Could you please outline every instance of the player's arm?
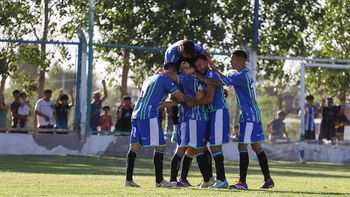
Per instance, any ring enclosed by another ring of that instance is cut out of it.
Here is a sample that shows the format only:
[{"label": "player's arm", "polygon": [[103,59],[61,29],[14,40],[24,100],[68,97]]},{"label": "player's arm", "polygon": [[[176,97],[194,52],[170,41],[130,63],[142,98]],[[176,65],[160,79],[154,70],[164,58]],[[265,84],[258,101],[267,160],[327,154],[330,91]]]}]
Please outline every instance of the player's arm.
[{"label": "player's arm", "polygon": [[177,91],[173,93],[172,96],[173,97],[179,102],[191,102],[195,101],[195,98],[194,97],[190,97],[186,95],[179,91]]},{"label": "player's arm", "polygon": [[187,102],[187,104],[189,107],[201,105],[206,105],[212,103],[214,99],[215,91],[215,87],[213,86],[209,86],[208,85],[207,90],[205,94],[202,98]]},{"label": "player's arm", "polygon": [[208,78],[198,73],[193,73],[192,76],[205,83],[210,86],[219,87],[223,86],[224,84],[223,82],[217,79]]},{"label": "player's arm", "polygon": [[162,105],[161,107],[163,108],[167,108],[176,106],[179,104],[177,102],[173,101],[165,101]]}]

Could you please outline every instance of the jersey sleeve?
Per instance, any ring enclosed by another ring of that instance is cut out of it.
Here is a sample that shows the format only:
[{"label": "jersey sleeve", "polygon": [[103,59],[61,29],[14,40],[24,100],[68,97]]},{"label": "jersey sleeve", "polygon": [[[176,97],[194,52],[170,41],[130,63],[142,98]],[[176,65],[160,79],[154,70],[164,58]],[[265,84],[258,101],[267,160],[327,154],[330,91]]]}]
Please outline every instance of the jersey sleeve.
[{"label": "jersey sleeve", "polygon": [[240,86],[246,83],[247,77],[246,79],[245,73],[241,72],[242,73],[237,73],[230,75],[231,76],[221,78],[222,83],[227,86]]},{"label": "jersey sleeve", "polygon": [[206,75],[206,77],[210,78],[211,79],[216,79],[220,80],[221,79],[219,74],[217,72],[210,70],[209,70]]},{"label": "jersey sleeve", "polygon": [[205,49],[200,45],[196,43],[194,43],[195,47],[196,54],[197,53],[203,55],[205,51]]},{"label": "jersey sleeve", "polygon": [[163,82],[166,92],[172,94],[178,91],[178,87],[177,86],[170,78],[166,77],[164,77],[164,84]]}]

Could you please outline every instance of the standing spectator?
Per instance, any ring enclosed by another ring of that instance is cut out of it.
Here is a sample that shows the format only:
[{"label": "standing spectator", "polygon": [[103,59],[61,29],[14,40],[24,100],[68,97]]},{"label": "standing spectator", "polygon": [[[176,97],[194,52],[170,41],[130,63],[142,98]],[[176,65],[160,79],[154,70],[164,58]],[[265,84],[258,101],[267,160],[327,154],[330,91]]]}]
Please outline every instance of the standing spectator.
[{"label": "standing spectator", "polygon": [[63,93],[63,89],[61,92],[60,90],[59,98],[56,103],[55,107],[56,119],[56,123],[55,128],[60,129],[68,129],[68,112],[70,108],[74,106],[74,101],[73,90],[70,91],[70,94],[72,102],[70,104],[68,95]]},{"label": "standing spectator", "polygon": [[321,123],[321,127],[320,132],[319,139],[320,143],[324,139],[335,141],[335,126],[336,116],[338,112],[340,109],[340,107],[336,106],[333,105],[333,98],[330,97],[326,99],[326,101],[325,105],[321,107],[322,118]]},{"label": "standing spectator", "polygon": [[31,114],[30,106],[29,102],[27,98],[27,94],[23,92],[23,93],[20,94],[20,98],[21,104],[18,110],[19,123],[20,127],[21,128],[25,128],[28,120],[28,118]]},{"label": "standing spectator", "polygon": [[39,99],[36,103],[35,108],[35,112],[37,119],[37,121],[39,128],[53,128],[55,115],[55,106],[53,102],[51,100],[52,95],[52,91],[48,89],[44,91],[44,98]]},{"label": "standing spectator", "polygon": [[340,105],[341,103],[340,109],[337,114],[335,120],[335,133],[337,141],[343,141],[344,139],[344,133],[345,125],[348,125],[350,122],[347,118],[345,114],[345,103],[346,101],[345,96],[341,96],[340,99]]},{"label": "standing spectator", "polygon": [[116,134],[126,135],[130,135],[131,129],[131,116],[133,109],[130,96],[124,96],[122,99],[121,105],[118,107],[116,116],[115,131],[118,133]]},{"label": "standing spectator", "polygon": [[315,138],[315,123],[314,121],[316,117],[317,119],[318,113],[318,109],[313,105],[314,99],[313,95],[310,95],[306,96],[305,115],[305,139],[308,140],[314,140]]},{"label": "standing spectator", "polygon": [[104,106],[103,109],[103,115],[101,115],[100,120],[100,129],[101,133],[109,132],[111,131],[112,123],[113,125],[112,117],[109,113],[110,111],[110,107],[108,106]]},{"label": "standing spectator", "polygon": [[19,106],[21,105],[20,98],[20,92],[19,90],[15,90],[12,92],[13,98],[14,96],[14,101],[11,103],[10,107],[12,115],[12,123],[11,127],[14,128],[18,128],[19,119],[18,112]]},{"label": "standing spectator", "polygon": [[94,101],[91,104],[91,108],[90,123],[90,127],[92,131],[93,134],[96,134],[97,128],[99,126],[100,120],[100,116],[102,105],[103,102],[107,99],[108,95],[105,80],[102,80],[103,90],[104,92],[102,97],[101,98],[101,93],[97,91],[98,92],[94,92],[93,97]]},{"label": "standing spectator", "polygon": [[271,121],[268,125],[269,140],[274,141],[280,139],[288,139],[288,134],[286,130],[284,121],[286,116],[285,112],[283,111],[279,111],[277,115],[278,115],[278,118]]},{"label": "standing spectator", "polygon": [[3,94],[0,94],[0,128],[6,128],[6,117],[8,108],[6,104],[5,103],[5,99]]}]

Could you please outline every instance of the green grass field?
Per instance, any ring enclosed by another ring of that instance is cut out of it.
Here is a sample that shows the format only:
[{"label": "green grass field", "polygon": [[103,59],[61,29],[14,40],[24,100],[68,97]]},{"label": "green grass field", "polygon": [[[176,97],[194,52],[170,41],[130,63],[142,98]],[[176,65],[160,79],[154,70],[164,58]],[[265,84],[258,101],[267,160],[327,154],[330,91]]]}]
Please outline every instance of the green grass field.
[{"label": "green grass field", "polygon": [[[218,190],[199,189],[195,188],[179,189],[160,189],[154,187],[154,171],[151,159],[144,159],[138,158],[135,170],[135,181],[140,184],[143,188],[126,188],[123,186],[124,182],[124,169],[125,163],[124,158],[104,157],[83,157],[61,156],[0,156],[0,196],[168,196],[192,196],[252,196],[350,196],[350,164],[309,163],[305,164],[285,162],[270,162],[272,176],[277,184],[275,189],[264,191],[255,189],[261,184],[262,176],[257,162],[251,160],[251,164],[248,174],[248,184],[251,189],[247,191],[234,191],[226,189]],[[226,161],[226,172],[228,180],[232,183],[237,178],[238,170],[238,162]],[[190,182],[193,184],[199,183],[201,179],[196,163],[194,160],[189,177]],[[169,177],[169,160],[165,160],[165,178]]]}]

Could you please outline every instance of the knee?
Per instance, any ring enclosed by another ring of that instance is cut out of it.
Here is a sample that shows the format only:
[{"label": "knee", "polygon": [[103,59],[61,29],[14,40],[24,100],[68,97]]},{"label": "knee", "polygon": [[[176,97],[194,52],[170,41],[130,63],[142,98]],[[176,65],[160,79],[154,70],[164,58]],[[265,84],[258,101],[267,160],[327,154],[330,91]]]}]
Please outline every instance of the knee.
[{"label": "knee", "polygon": [[166,146],[158,146],[154,148],[156,149],[155,150],[161,151],[165,151],[166,150]]},{"label": "knee", "polygon": [[210,149],[212,152],[221,151],[222,151],[222,146],[211,146]]},{"label": "knee", "polygon": [[187,155],[191,157],[193,157],[198,153],[196,152],[200,152],[200,150],[196,150],[196,149],[190,147],[190,148],[187,149],[186,154]]},{"label": "knee", "polygon": [[259,150],[260,152],[262,148],[260,143],[254,143],[253,145],[252,143],[252,148],[255,153],[259,152]]},{"label": "knee", "polygon": [[178,147],[176,153],[174,154],[184,155],[186,153],[187,149],[187,148],[182,147]]}]

